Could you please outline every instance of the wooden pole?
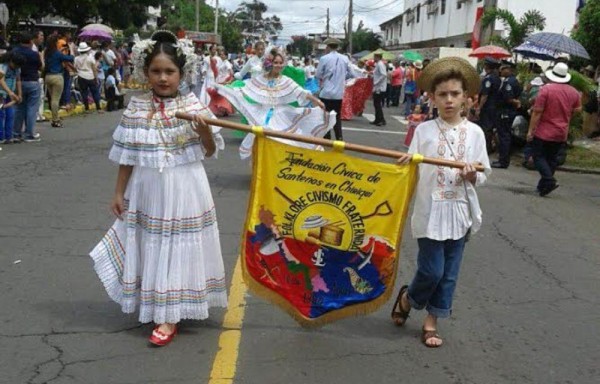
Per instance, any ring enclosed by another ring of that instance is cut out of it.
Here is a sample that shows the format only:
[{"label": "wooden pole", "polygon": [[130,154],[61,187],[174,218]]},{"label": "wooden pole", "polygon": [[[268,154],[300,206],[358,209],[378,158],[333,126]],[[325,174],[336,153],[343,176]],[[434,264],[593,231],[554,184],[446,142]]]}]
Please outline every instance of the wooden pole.
[{"label": "wooden pole", "polygon": [[[264,136],[280,138],[329,147],[334,147],[334,141],[322,138],[301,135],[268,130],[264,130]],[[375,155],[397,159],[406,153],[397,151],[344,142],[344,150],[348,150],[368,154]],[[252,127],[247,125],[228,121],[202,117],[207,124],[229,129],[233,129],[249,133],[253,133]],[[466,164],[463,162],[459,162],[441,159],[424,157],[423,163],[462,169]],[[175,117],[180,119],[192,121],[195,118],[193,114],[180,112],[176,112]],[[479,165],[475,169],[480,172],[484,171],[483,166]]]}]

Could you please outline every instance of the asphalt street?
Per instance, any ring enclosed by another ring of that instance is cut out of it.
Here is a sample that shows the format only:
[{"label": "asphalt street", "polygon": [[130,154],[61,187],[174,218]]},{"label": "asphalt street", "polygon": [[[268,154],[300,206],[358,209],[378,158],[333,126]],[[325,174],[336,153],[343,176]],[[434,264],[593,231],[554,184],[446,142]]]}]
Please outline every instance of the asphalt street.
[{"label": "asphalt street", "polygon": [[[224,364],[236,368],[234,377],[220,377],[215,383],[273,384],[327,383],[338,384],[381,383],[599,383],[600,371],[600,299],[600,230],[598,224],[600,201],[600,176],[558,172],[560,188],[544,199],[535,193],[538,174],[515,165],[505,170],[494,170],[488,184],[479,190],[485,224],[467,246],[455,299],[453,316],[439,325],[446,344],[438,350],[426,349],[419,340],[423,312],[413,312],[405,328],[395,328],[390,319],[391,302],[371,315],[343,320],[314,330],[303,329],[277,307],[246,293],[238,355]],[[165,348],[151,348],[146,341],[153,326],[138,324],[136,315],[126,315],[109,299],[95,273],[88,253],[114,221],[108,210],[118,168],[106,158],[120,112],[79,116],[66,119],[64,129],[50,128],[48,123],[40,124],[41,142],[3,146],[0,159],[0,384],[37,383],[70,384],[208,383],[219,346],[225,310],[214,310],[208,321],[185,321],[175,341]],[[217,209],[224,259],[229,282],[237,259],[250,182],[250,165],[240,160],[236,149],[242,140],[225,131],[227,147],[218,159],[205,162]],[[346,141],[404,151],[404,126],[396,117],[399,109],[384,109],[389,125],[375,129],[368,122],[369,114],[344,123]],[[417,247],[407,225],[402,245],[400,269],[394,294],[414,273]]]}]

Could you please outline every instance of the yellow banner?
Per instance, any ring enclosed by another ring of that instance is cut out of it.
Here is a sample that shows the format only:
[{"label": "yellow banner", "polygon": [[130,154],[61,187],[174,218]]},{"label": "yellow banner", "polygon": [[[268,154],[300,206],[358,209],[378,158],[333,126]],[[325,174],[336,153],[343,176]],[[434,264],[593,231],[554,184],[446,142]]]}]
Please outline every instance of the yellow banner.
[{"label": "yellow banner", "polygon": [[253,291],[279,305],[303,325],[318,325],[348,316],[374,311],[389,298],[395,281],[401,237],[416,177],[416,165],[401,166],[372,161],[350,156],[342,152],[343,142],[336,150],[327,152],[304,149],[257,136],[253,156],[253,183],[243,235],[242,257],[245,280]]}]

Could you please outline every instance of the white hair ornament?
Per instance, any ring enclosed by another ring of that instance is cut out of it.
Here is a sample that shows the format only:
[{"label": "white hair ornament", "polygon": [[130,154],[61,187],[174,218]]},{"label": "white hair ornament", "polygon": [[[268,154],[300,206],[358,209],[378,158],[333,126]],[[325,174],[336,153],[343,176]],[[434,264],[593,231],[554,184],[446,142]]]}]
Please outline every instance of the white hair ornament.
[{"label": "white hair ornament", "polygon": [[[154,38],[157,34],[167,34],[175,43],[171,42],[172,46],[176,48],[177,56],[185,56],[185,62],[182,71],[182,80],[190,84],[195,84],[198,79],[198,69],[201,62],[201,58],[195,54],[194,46],[192,41],[188,39],[178,39],[172,32],[160,30],[153,33],[151,39],[138,40],[132,48],[133,77],[136,82],[141,83],[146,83],[148,79],[145,73],[145,61],[148,55],[152,53],[157,42]],[[161,43],[169,43],[169,41],[161,41]]]}]

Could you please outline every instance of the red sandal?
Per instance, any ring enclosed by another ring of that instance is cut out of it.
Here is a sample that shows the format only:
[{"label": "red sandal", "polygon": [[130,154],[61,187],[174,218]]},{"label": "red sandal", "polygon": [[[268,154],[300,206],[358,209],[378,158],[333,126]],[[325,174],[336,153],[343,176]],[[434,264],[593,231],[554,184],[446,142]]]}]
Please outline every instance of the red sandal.
[{"label": "red sandal", "polygon": [[166,334],[163,332],[159,330],[160,325],[157,325],[154,329],[149,339],[150,343],[151,343],[157,346],[164,346],[170,343],[173,339],[177,333],[178,329],[176,325],[174,331],[170,334]]}]

